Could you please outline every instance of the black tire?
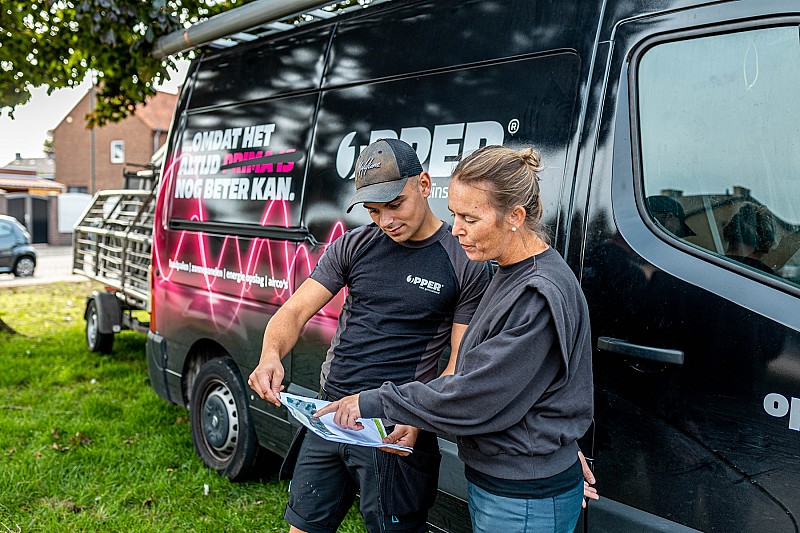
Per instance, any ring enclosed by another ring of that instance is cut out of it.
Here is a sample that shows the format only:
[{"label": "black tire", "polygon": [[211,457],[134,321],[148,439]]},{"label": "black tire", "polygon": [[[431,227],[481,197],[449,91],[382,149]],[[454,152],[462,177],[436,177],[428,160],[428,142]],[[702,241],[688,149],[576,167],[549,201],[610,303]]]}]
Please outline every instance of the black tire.
[{"label": "black tire", "polygon": [[29,277],[33,276],[35,268],[35,261],[29,256],[23,256],[18,258],[14,266],[13,273],[15,277]]},{"label": "black tire", "polygon": [[194,382],[190,400],[190,421],[192,438],[196,452],[207,466],[233,481],[250,478],[256,474],[260,446],[256,437],[246,399],[244,384],[236,364],[229,356],[214,359],[202,365]]},{"label": "black tire", "polygon": [[111,354],[114,338],[114,333],[101,333],[99,330],[99,320],[96,302],[92,299],[88,305],[86,315],[86,341],[88,349],[93,352]]}]

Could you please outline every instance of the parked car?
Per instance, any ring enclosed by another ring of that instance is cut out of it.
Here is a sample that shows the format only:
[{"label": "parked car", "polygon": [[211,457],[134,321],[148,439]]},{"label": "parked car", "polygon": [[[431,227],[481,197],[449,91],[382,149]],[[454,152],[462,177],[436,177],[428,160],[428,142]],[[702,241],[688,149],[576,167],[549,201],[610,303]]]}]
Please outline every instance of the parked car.
[{"label": "parked car", "polygon": [[12,273],[17,277],[33,277],[37,259],[36,249],[31,245],[31,236],[24,226],[13,217],[0,214],[0,273]]}]

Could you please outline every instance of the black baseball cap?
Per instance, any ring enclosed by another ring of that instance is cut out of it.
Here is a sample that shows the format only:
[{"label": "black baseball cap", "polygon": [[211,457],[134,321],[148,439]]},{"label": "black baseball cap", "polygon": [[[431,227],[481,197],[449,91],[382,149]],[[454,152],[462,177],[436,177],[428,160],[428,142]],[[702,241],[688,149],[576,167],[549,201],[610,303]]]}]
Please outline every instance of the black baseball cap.
[{"label": "black baseball cap", "polygon": [[371,202],[382,203],[389,202],[399,196],[409,178],[421,174],[423,169],[415,150],[406,142],[396,139],[379,139],[368,146],[360,153],[355,165],[355,181],[356,191],[350,202],[347,213],[358,203]]}]

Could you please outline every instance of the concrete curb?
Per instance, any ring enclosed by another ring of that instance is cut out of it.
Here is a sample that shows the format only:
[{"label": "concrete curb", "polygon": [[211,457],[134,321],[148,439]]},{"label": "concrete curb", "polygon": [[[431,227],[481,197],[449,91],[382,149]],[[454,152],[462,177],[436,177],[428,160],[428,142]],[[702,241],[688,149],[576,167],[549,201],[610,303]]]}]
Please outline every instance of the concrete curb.
[{"label": "concrete curb", "polygon": [[55,283],[64,282],[89,282],[93,281],[86,277],[78,275],[55,277],[51,277],[44,279],[34,277],[30,278],[14,278],[13,275],[0,275],[0,290],[7,288]]}]

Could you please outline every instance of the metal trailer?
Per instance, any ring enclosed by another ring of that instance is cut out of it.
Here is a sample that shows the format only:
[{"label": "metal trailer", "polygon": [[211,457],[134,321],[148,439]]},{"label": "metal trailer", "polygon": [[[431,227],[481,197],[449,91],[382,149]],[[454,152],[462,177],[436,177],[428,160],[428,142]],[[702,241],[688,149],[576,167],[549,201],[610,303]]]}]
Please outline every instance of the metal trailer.
[{"label": "metal trailer", "polygon": [[[134,316],[134,311],[150,311],[149,275],[151,262],[151,247],[157,183],[157,174],[151,170],[126,175],[127,181],[132,177],[141,178],[139,185],[150,188],[98,191],[75,226],[73,236],[73,273],[83,275],[106,286],[104,291],[94,291],[87,297],[85,311],[87,348],[93,352],[110,353],[113,345],[114,335],[124,329],[146,333],[150,323]],[[163,153],[160,149],[154,158]]]}]

